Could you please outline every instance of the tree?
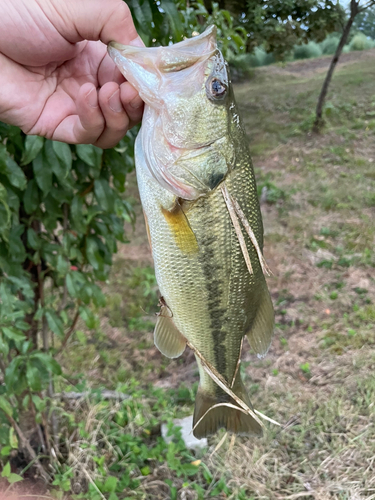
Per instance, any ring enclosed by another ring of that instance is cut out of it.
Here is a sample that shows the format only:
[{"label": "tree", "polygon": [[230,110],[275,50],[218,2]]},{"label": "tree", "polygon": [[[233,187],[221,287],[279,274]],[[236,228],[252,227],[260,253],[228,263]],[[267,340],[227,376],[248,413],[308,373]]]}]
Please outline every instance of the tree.
[{"label": "tree", "polygon": [[[322,1],[316,0],[272,0],[268,1],[260,0],[220,0],[219,4],[221,8],[226,8],[235,16],[239,25],[245,28],[247,34],[247,51],[250,52],[257,46],[263,45],[267,52],[273,52],[276,57],[280,59],[292,49],[294,45],[308,42],[310,40],[321,41],[325,39],[327,35],[340,27],[345,15],[344,11],[338,2],[327,0]],[[205,0],[205,4],[210,13],[215,3],[211,0]]]},{"label": "tree", "polygon": [[316,109],[316,116],[313,128],[314,132],[319,132],[324,124],[323,115],[323,108],[328,90],[334,71],[342,52],[343,48],[346,43],[355,19],[358,14],[363,13],[369,8],[375,6],[375,0],[369,0],[360,6],[361,0],[351,0],[350,5],[350,14],[342,33],[342,35],[332,60],[320,93]]},{"label": "tree", "polygon": [[356,17],[353,23],[352,27],[353,31],[358,31],[363,33],[367,36],[375,40],[375,6],[373,6],[361,11]]}]

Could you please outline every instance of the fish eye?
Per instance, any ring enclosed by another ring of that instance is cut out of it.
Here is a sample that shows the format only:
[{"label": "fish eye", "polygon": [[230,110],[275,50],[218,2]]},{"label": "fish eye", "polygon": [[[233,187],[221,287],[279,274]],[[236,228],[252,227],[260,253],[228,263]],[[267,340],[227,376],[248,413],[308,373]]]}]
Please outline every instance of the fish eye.
[{"label": "fish eye", "polygon": [[217,78],[212,78],[209,84],[209,92],[212,97],[216,99],[221,99],[226,95],[227,91],[227,85],[221,81]]}]

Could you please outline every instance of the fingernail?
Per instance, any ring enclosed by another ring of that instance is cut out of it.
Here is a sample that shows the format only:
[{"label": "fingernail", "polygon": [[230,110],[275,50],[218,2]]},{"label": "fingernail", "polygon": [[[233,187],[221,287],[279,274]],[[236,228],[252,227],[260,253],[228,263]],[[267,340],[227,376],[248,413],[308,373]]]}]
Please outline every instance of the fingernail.
[{"label": "fingernail", "polygon": [[138,37],[131,41],[130,41],[128,45],[132,46],[141,47],[145,47],[145,45],[140,36],[138,36]]},{"label": "fingernail", "polygon": [[129,104],[131,108],[135,109],[139,109],[143,104],[143,103],[142,99],[138,96],[136,96]]},{"label": "fingernail", "polygon": [[86,99],[90,107],[94,108],[98,107],[97,92],[95,88],[94,88],[87,94]]},{"label": "fingernail", "polygon": [[118,90],[114,91],[116,92],[108,99],[110,109],[115,112],[121,112],[123,109],[122,105],[120,101],[120,91]]}]

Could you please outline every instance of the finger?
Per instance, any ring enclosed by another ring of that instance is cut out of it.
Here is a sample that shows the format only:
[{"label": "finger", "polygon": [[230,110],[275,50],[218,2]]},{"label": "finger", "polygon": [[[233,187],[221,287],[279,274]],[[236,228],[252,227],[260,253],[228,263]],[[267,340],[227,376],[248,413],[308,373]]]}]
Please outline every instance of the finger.
[{"label": "finger", "polygon": [[90,83],[85,83],[79,90],[76,102],[77,114],[69,116],[62,121],[55,130],[52,139],[73,144],[79,143],[83,144],[94,143],[102,133],[105,125],[103,114],[99,105],[96,87]]},{"label": "finger", "polygon": [[101,135],[95,143],[95,145],[104,149],[114,147],[125,135],[129,127],[129,118],[124,108],[120,99],[120,89],[119,85],[113,82],[109,82],[102,87],[99,92],[99,104],[105,120],[105,127]]},{"label": "finger", "polygon": [[108,82],[115,82],[120,85],[125,81],[125,79],[113,61],[108,54],[106,54],[99,66],[98,73],[98,82],[101,87]]},{"label": "finger", "polygon": [[82,0],[75,2],[61,2],[61,0],[51,0],[54,5],[55,10],[59,15],[54,17],[53,21],[60,34],[72,43],[75,43],[84,39],[91,40],[100,40],[107,45],[111,40],[115,40],[123,44],[128,44],[138,39],[140,40],[135,28],[129,8],[123,0]]},{"label": "finger", "polygon": [[143,114],[144,104],[137,91],[128,81],[120,85],[121,95],[121,101],[124,108],[128,116],[130,121],[129,128],[140,122]]}]

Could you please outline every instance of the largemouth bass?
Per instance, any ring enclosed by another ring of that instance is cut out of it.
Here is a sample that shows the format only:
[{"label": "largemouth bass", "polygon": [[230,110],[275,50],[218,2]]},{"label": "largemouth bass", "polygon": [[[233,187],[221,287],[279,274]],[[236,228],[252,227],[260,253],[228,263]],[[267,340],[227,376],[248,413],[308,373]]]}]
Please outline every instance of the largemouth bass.
[{"label": "largemouth bass", "polygon": [[274,322],[274,312],[263,272],[265,267],[262,255],[263,227],[252,164],[244,131],[235,102],[227,65],[216,43],[216,28],[212,26],[200,35],[167,47],[142,48],[126,46],[111,42],[107,50],[127,80],[135,87],[146,104],[141,129],[136,139],[135,150],[137,179],[155,266],[156,279],[161,293],[161,309],[154,332],[155,344],[163,354],[171,358],[180,356],[188,344],[195,352],[200,374],[200,382],[196,398],[193,425],[194,435],[199,438],[214,433],[221,427],[236,433],[260,434],[263,427],[254,413],[239,370],[243,337],[247,336],[253,350],[260,356],[264,356],[270,345]]}]

